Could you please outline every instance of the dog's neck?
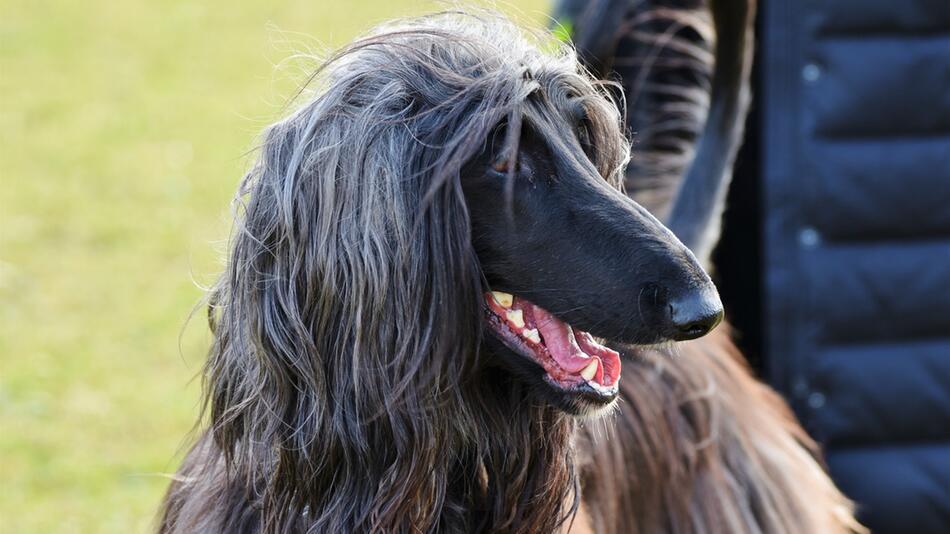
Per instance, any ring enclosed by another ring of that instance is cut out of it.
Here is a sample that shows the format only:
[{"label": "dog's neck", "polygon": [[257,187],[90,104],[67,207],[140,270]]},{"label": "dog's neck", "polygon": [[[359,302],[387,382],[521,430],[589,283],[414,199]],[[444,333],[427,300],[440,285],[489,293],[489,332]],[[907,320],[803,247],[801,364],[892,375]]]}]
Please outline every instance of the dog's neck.
[{"label": "dog's neck", "polygon": [[521,382],[508,376],[503,370],[486,370],[470,389],[470,407],[479,424],[476,435],[463,436],[453,469],[455,482],[448,492],[450,499],[442,521],[450,519],[452,504],[457,504],[467,517],[459,517],[463,531],[554,532],[563,519],[571,515],[575,503],[577,479],[574,464],[575,419],[542,401]]}]

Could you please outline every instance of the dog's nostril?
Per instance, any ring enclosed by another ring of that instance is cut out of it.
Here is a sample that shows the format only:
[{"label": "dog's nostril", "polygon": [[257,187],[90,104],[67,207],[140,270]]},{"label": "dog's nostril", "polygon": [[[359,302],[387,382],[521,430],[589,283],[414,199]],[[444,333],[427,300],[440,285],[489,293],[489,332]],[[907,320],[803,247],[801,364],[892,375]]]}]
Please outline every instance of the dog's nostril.
[{"label": "dog's nostril", "polygon": [[680,341],[695,339],[706,334],[718,325],[723,317],[723,308],[717,292],[713,289],[690,292],[684,296],[670,300],[669,309],[673,340]]}]

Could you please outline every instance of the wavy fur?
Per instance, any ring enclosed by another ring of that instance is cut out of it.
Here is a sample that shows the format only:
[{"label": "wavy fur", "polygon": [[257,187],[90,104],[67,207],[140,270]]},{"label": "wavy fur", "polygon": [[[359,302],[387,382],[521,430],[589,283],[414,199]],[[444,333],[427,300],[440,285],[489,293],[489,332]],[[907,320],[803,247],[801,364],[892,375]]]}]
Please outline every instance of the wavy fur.
[{"label": "wavy fur", "polygon": [[[508,121],[508,150],[516,151],[519,117],[531,113],[544,135],[556,135],[556,124],[543,118],[573,113],[567,94],[584,97],[597,170],[619,188],[628,154],[617,108],[580,68],[571,48],[528,37],[496,15],[448,13],[386,25],[334,55],[315,76],[309,101],[265,133],[258,162],[242,183],[227,268],[209,296],[209,318],[214,338],[204,376],[207,426],[167,492],[159,528],[163,532],[553,532],[571,525],[583,490],[588,519],[602,531],[757,532],[841,530],[847,524],[847,505],[809,453],[810,443],[775,395],[753,381],[725,347],[706,348],[708,357],[672,358],[647,353],[624,368],[624,400],[616,416],[587,426],[617,426],[609,440],[588,431],[578,435],[577,420],[539,401],[521,383],[483,361],[480,304],[484,281],[471,245],[471,230],[460,182],[467,162],[486,145],[499,122]],[[535,90],[545,95],[534,104],[525,97]],[[822,520],[844,505],[840,520]]]},{"label": "wavy fur", "polygon": [[[585,99],[599,169],[617,184],[628,154],[617,110],[580,70],[572,51],[564,46],[545,53],[519,30],[496,15],[450,13],[387,25],[334,55],[313,78],[314,95],[300,110],[267,130],[257,165],[243,182],[227,270],[210,295],[209,313],[214,339],[205,373],[207,411],[211,426],[190,455],[166,503],[163,532],[221,531],[264,532],[331,531],[551,531],[564,521],[576,503],[571,441],[575,421],[529,398],[520,383],[496,376],[480,362],[482,276],[470,242],[470,226],[459,180],[464,166],[483,147],[498,122],[531,113],[542,130],[547,116],[572,113],[565,91]],[[539,107],[525,100],[528,93],[540,90],[547,96]],[[509,143],[517,142],[518,129],[509,127]]]},{"label": "wavy fur", "polygon": [[853,504],[839,492],[823,468],[818,447],[803,430],[786,404],[774,391],[754,379],[743,358],[731,340],[727,324],[701,339],[680,344],[674,348],[645,351],[624,363],[620,405],[614,419],[583,427],[579,444],[584,506],[593,531],[601,534],[708,533],[752,534],[841,533],[865,530],[853,517]]}]

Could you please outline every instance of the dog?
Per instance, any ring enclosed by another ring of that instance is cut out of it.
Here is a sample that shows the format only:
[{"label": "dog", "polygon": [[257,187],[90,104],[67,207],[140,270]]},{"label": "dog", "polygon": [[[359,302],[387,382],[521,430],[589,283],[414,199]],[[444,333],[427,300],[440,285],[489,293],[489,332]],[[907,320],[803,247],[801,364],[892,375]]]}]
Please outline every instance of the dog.
[{"label": "dog", "polygon": [[334,54],[314,76],[306,103],[265,132],[258,161],[242,182],[226,270],[209,294],[208,309],[213,341],[204,375],[205,427],[174,479],[163,504],[159,528],[162,533],[195,532],[731,532],[835,532],[855,528],[848,502],[825,476],[810,441],[776,395],[752,379],[724,332],[722,303],[699,259],[664,225],[620,190],[630,153],[620,112],[610,90],[580,68],[572,47],[523,32],[500,16],[484,12],[450,12],[390,23]]}]

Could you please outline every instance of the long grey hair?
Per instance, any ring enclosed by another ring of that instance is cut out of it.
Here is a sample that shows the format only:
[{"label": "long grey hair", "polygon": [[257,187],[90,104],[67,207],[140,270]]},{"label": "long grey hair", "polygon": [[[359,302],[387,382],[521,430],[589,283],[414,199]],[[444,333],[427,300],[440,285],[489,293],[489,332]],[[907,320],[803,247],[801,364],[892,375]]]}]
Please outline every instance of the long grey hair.
[{"label": "long grey hair", "polygon": [[619,185],[629,152],[617,108],[579,67],[571,47],[527,35],[498,15],[445,13],[385,25],[333,55],[310,80],[312,94],[297,111],[266,130],[258,162],[243,182],[227,268],[210,295],[209,313],[214,340],[205,374],[208,431],[191,452],[167,498],[162,525],[163,531],[471,531],[550,532],[566,520],[578,504],[572,445],[574,421],[551,408],[527,401],[521,388],[507,380],[486,380],[480,347],[483,278],[469,239],[471,231],[461,183],[466,167],[503,121],[507,126],[506,148],[515,154],[521,117],[530,111],[542,135],[560,135],[553,117],[570,115],[579,101],[585,108],[595,165],[606,180]]},{"label": "long grey hair", "polygon": [[[480,351],[482,274],[470,242],[471,230],[462,184],[470,165],[504,122],[504,150],[515,156],[522,116],[547,140],[564,134],[562,117],[577,116],[577,103],[584,107],[591,160],[603,177],[618,188],[629,153],[617,108],[578,66],[571,48],[524,34],[497,15],[448,13],[386,25],[335,54],[313,77],[310,97],[301,108],[266,131],[259,160],[242,184],[227,268],[208,298],[213,341],[204,377],[207,429],[194,445],[165,497],[160,527],[161,532],[553,532],[575,517],[605,532],[838,532],[860,530],[846,501],[812,456],[816,449],[779,397],[754,381],[724,332],[683,347],[682,358],[670,358],[669,349],[644,353],[626,366],[612,440],[591,431],[576,432],[575,420],[527,395],[524,386],[494,370]],[[580,480],[584,482],[585,512],[578,514]]]}]

